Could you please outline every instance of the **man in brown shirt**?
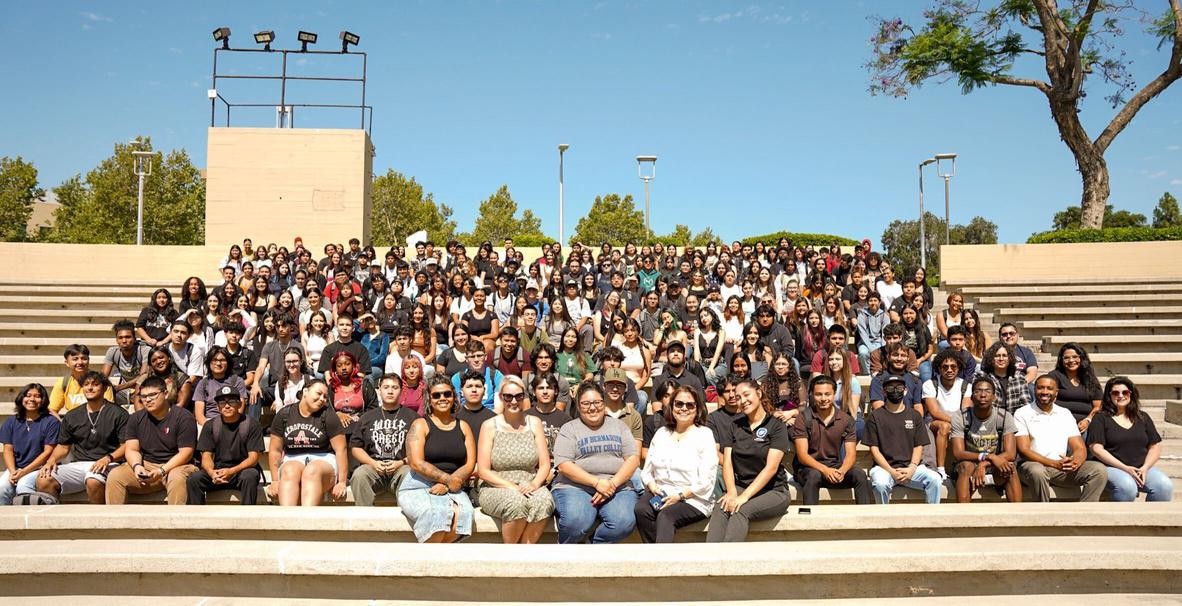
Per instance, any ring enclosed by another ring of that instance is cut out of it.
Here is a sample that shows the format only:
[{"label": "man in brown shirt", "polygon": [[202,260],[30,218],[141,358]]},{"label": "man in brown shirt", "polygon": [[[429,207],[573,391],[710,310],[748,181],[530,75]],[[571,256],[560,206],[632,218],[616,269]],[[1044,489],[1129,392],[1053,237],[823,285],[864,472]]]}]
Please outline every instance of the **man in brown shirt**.
[{"label": "man in brown shirt", "polygon": [[[890,323],[883,328],[883,337],[885,345],[870,353],[870,376],[876,375],[883,371],[886,365],[888,347],[895,342],[901,342],[905,331],[900,323]],[[918,370],[918,362],[914,352],[908,348],[908,360],[905,368],[907,372],[915,374]]]},{"label": "man in brown shirt", "polygon": [[809,392],[811,404],[798,415],[791,431],[796,457],[794,465],[794,478],[801,486],[801,495],[804,506],[818,504],[820,488],[853,488],[856,504],[871,504],[873,500],[868,477],[864,470],[855,467],[856,451],[855,421],[850,415],[834,405],[837,383],[827,375],[816,375],[810,382]]}]

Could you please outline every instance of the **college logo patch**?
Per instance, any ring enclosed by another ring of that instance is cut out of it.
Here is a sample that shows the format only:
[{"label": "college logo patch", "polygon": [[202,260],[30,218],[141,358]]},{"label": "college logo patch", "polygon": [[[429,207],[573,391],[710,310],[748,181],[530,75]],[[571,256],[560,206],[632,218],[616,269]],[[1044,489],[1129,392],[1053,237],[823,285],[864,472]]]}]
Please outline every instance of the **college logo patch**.
[{"label": "college logo patch", "polygon": [[766,427],[762,427],[755,431],[755,439],[761,441],[767,439],[768,431]]},{"label": "college logo patch", "polygon": [[904,425],[905,429],[910,430],[911,430],[915,428],[914,422],[909,419],[905,421]]}]

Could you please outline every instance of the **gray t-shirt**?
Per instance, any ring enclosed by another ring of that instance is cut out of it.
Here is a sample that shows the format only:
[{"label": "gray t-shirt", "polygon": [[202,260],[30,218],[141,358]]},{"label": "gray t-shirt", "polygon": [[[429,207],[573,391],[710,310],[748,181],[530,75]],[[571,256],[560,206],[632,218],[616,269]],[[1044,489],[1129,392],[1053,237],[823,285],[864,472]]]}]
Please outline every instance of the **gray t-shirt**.
[{"label": "gray t-shirt", "polygon": [[112,381],[116,383],[128,381],[139,376],[143,364],[148,358],[151,348],[146,345],[139,345],[133,348],[133,352],[130,358],[124,356],[118,346],[112,346],[105,352],[104,363],[112,365]]},{"label": "gray t-shirt", "polygon": [[[952,422],[951,437],[965,439],[965,452],[995,454],[1001,451],[1003,435],[1016,433],[1016,427],[1013,416],[994,406],[991,416],[982,422],[970,409],[958,414],[950,414]],[[965,426],[965,419],[966,413],[972,421],[966,436]]]},{"label": "gray t-shirt", "polygon": [[[577,418],[563,425],[554,443],[554,465],[559,466],[567,462],[572,462],[588,473],[602,479],[610,478],[620,469],[626,458],[639,454],[635,440],[629,427],[619,420],[605,415],[603,423],[598,429],[592,430]],[[591,489],[572,481],[559,471],[554,481],[554,488],[578,488],[588,490]]]}]

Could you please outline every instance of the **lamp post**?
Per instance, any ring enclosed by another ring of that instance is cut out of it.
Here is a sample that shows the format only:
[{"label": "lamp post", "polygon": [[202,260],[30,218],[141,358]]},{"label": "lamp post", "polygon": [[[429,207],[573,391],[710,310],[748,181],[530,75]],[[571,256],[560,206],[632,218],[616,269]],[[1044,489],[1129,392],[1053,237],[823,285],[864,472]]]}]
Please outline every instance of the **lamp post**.
[{"label": "lamp post", "polygon": [[924,205],[923,167],[936,162],[936,158],[930,158],[923,161],[918,165],[919,175],[919,232],[921,259],[921,265],[927,272],[926,255],[925,214]]},{"label": "lamp post", "polygon": [[[132,154],[134,158],[134,173],[138,179],[137,227],[136,244],[143,245],[143,214],[144,192],[144,177],[152,175],[152,160],[153,152],[147,151],[133,151]],[[137,140],[132,143],[142,145],[141,141]]]},{"label": "lamp post", "polygon": [[564,197],[563,166],[563,158],[564,152],[571,146],[568,144],[558,144],[559,158],[559,207],[558,230],[558,239],[559,243],[564,242]]},{"label": "lamp post", "polygon": [[[638,175],[645,185],[645,226],[646,230],[650,235],[652,232],[650,218],[650,183],[655,177],[655,164],[657,160],[657,156],[653,155],[637,155],[636,159],[638,166]],[[651,171],[646,175],[643,168],[646,163],[650,164]]]},{"label": "lamp post", "polygon": [[953,153],[943,153],[934,155],[937,162],[937,174],[944,179],[945,189],[945,213],[946,239],[945,244],[950,246],[950,180],[955,174],[955,163],[957,154]]}]

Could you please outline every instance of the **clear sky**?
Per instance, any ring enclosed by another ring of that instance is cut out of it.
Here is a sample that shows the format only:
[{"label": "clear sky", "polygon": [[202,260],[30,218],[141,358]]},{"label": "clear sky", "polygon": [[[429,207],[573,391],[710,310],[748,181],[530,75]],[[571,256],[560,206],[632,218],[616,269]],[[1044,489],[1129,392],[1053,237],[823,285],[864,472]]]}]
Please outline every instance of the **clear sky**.
[{"label": "clear sky", "polygon": [[[871,97],[866,91],[872,14],[916,16],[924,2],[518,1],[488,2],[190,2],[186,3],[6,2],[0,10],[0,82],[0,155],[20,155],[36,164],[47,189],[109,156],[112,144],[145,133],[159,149],[185,148],[198,166],[205,166],[213,28],[229,25],[235,47],[255,47],[251,32],[273,28],[280,48],[295,48],[298,29],[319,32],[317,49],[336,50],[341,28],[358,33],[369,60],[367,101],[374,106],[375,173],[391,168],[413,176],[454,210],[461,230],[471,229],[478,203],[506,183],[520,207],[534,210],[548,235],[557,236],[557,143],[570,143],[565,166],[567,235],[598,193],[632,193],[643,207],[643,189],[633,157],[641,153],[659,155],[652,195],[653,228],[665,234],[678,222],[713,230],[728,239],[783,229],[878,238],[891,219],[917,215],[917,162],[939,151],[961,154],[952,184],[952,219],[963,223],[978,213],[997,223],[1002,242],[1022,242],[1032,232],[1048,228],[1054,212],[1079,201],[1080,184],[1071,155],[1058,137],[1041,93],[1001,86],[963,97],[955,84],[927,86],[906,100]],[[1182,197],[1182,85],[1176,85],[1148,105],[1108,151],[1114,205],[1148,215],[1165,190]],[[1142,84],[1164,68],[1168,51],[1135,27],[1123,45]],[[289,88],[290,100],[331,103],[354,99],[344,84],[329,90],[306,85]],[[1085,103],[1085,122],[1094,137],[1112,115],[1099,85]],[[324,112],[297,114],[297,126],[353,127],[358,117]],[[239,82],[218,87],[233,100],[270,102],[278,92]],[[343,75],[346,66],[311,60],[292,66],[294,73]],[[233,124],[273,126],[274,111],[243,112]],[[254,55],[225,65],[239,73],[260,73],[267,65]],[[943,211],[941,181],[928,172],[928,207]],[[1046,76],[1035,64],[1025,74]]]}]

